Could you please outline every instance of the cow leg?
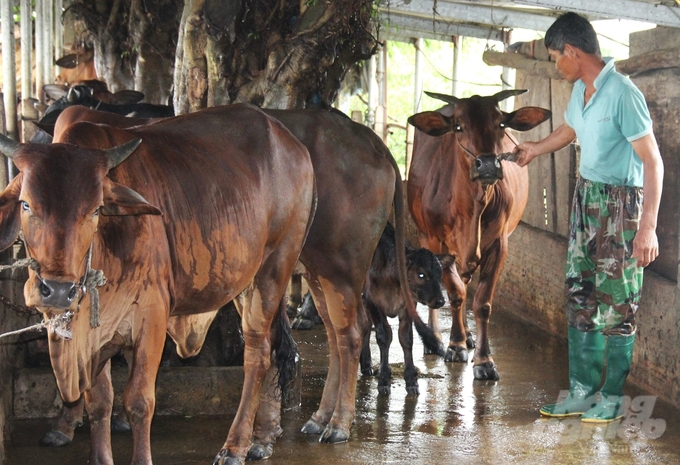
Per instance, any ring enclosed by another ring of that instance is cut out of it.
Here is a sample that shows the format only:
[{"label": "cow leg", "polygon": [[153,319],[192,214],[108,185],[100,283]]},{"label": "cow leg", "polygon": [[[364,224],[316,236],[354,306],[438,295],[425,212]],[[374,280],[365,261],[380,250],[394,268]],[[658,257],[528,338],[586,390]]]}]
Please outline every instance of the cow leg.
[{"label": "cow leg", "polygon": [[362,325],[358,318],[365,317],[365,311],[358,312],[358,308],[362,303],[360,292],[361,286],[356,286],[359,290],[355,292],[351,286],[339,286],[337,282],[324,281],[324,294],[326,298],[330,322],[334,329],[336,348],[339,358],[339,383],[337,389],[337,399],[333,410],[333,414],[319,440],[320,442],[331,443],[345,442],[349,439],[350,428],[355,416],[355,404],[357,375],[361,348],[361,329]]},{"label": "cow leg", "polygon": [[413,355],[412,351],[413,345],[413,323],[407,316],[399,317],[399,340],[403,350],[404,356],[404,377],[406,385],[407,395],[419,396],[418,374],[413,361]]},{"label": "cow leg", "polygon": [[447,290],[451,308],[452,322],[449,345],[445,357],[445,362],[459,362],[466,363],[468,360],[467,345],[467,330],[465,320],[464,304],[466,299],[466,294],[467,288],[457,272],[456,268],[453,265],[444,270],[443,278],[444,284]]},{"label": "cow leg", "polygon": [[335,331],[329,316],[326,300],[320,284],[316,279],[308,275],[306,276],[310,291],[315,299],[319,314],[324,324],[326,331],[329,350],[329,366],[320,404],[317,410],[302,428],[301,432],[307,434],[321,434],[330,420],[337,401],[340,382],[340,360]]},{"label": "cow leg", "polygon": [[281,419],[281,399],[277,381],[278,368],[270,361],[271,364],[265,376],[263,384],[264,388],[260,395],[260,399],[253,430],[252,443],[246,458],[248,460],[260,460],[268,458],[272,455],[274,443],[283,431],[280,425]]},{"label": "cow leg", "polygon": [[150,441],[150,434],[152,418],[155,410],[155,384],[165,341],[168,316],[149,307],[139,310],[139,315],[147,315],[140,328],[137,338],[133,342],[134,347],[133,351],[129,377],[124,390],[123,399],[126,414],[130,424],[133,436],[133,451],[131,463],[135,465],[152,465]]},{"label": "cow leg", "polygon": [[91,431],[91,448],[89,462],[90,465],[114,465],[111,446],[111,435],[110,426],[114,395],[111,376],[111,363],[109,359],[97,377],[95,385],[84,393],[85,402]]},{"label": "cow leg", "polygon": [[491,356],[488,333],[488,325],[492,311],[492,302],[496,284],[507,254],[507,237],[502,235],[493,245],[484,257],[481,265],[479,283],[474,297],[473,306],[477,329],[477,344],[473,358],[475,379],[484,380],[498,380],[499,376],[496,366]]},{"label": "cow leg", "polygon": [[[254,284],[239,296],[242,312],[242,330],[245,344],[244,353],[244,380],[240,404],[226,440],[222,448],[215,458],[213,465],[242,464],[249,450],[254,430],[255,417],[258,412],[263,384],[267,373],[271,366],[271,328],[276,312],[280,311],[282,306],[282,298],[286,291],[287,279],[292,273],[295,260],[282,254],[296,250],[291,244],[280,244],[279,253],[272,254],[262,266],[255,278]],[[270,405],[263,408],[262,425],[269,422],[266,418],[275,407]],[[259,432],[266,436],[265,443],[272,437],[262,432],[269,428],[265,427]],[[275,435],[281,434],[278,430],[273,430]],[[287,270],[287,263],[292,263]],[[280,423],[279,417],[275,422]]]},{"label": "cow leg", "polygon": [[75,429],[83,424],[82,420],[84,408],[84,398],[83,397],[72,403],[64,403],[59,419],[52,429],[41,438],[39,442],[41,446],[58,447],[68,444],[73,440]]}]

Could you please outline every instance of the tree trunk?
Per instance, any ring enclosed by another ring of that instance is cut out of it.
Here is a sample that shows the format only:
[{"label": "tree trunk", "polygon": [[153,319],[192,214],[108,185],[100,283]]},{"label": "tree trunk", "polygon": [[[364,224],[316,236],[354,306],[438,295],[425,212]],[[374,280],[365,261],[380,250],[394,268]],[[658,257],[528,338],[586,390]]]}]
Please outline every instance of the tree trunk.
[{"label": "tree trunk", "polygon": [[353,64],[366,59],[374,53],[377,43],[374,34],[373,0],[97,0],[76,0],[70,10],[86,23],[96,50],[96,70],[113,91],[129,87],[145,93],[149,102],[160,103],[173,86],[175,113],[181,114],[216,105],[245,102],[268,108],[300,108],[314,106],[329,107],[335,99],[344,75]]}]

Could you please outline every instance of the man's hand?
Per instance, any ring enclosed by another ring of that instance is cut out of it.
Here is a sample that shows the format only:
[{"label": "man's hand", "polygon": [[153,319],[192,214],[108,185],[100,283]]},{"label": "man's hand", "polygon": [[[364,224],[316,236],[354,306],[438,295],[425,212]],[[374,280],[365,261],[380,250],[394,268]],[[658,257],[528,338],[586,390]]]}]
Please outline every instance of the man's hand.
[{"label": "man's hand", "polygon": [[659,253],[658,239],[655,230],[650,228],[638,229],[633,242],[633,252],[631,258],[636,258],[638,267],[645,267],[655,260]]},{"label": "man's hand", "polygon": [[513,153],[516,154],[515,162],[521,167],[525,166],[529,163],[536,157],[540,155],[536,149],[537,143],[535,142],[525,142],[518,145],[514,148]]}]

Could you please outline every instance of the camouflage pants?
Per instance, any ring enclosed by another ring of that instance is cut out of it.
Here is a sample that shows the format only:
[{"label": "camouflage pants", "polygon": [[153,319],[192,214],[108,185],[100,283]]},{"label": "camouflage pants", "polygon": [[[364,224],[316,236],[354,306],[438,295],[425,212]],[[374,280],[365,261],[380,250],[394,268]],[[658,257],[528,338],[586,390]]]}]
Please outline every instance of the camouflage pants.
[{"label": "camouflage pants", "polygon": [[643,268],[637,266],[637,259],[631,259],[634,238],[637,231],[642,208],[642,187],[616,186],[579,178],[573,198],[570,223],[566,276],[567,316],[569,325],[583,331],[601,330],[610,334],[628,334],[635,330],[635,314],[637,310],[643,281]]}]

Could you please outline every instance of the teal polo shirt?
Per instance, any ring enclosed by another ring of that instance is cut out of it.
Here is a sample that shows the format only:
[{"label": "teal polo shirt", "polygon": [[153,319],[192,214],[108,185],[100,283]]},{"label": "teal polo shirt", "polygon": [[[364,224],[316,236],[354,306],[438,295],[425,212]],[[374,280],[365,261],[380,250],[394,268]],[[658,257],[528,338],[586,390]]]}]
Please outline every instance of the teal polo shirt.
[{"label": "teal polo shirt", "polygon": [[605,59],[606,65],[593,83],[597,90],[584,108],[585,83],[580,79],[574,84],[570,101],[565,114],[566,124],[575,130],[581,149],[579,171],[581,176],[588,180],[610,184],[643,187],[643,163],[635,153],[630,143],[652,132],[652,123],[644,97],[631,80],[616,71],[613,59]]}]

